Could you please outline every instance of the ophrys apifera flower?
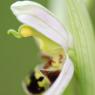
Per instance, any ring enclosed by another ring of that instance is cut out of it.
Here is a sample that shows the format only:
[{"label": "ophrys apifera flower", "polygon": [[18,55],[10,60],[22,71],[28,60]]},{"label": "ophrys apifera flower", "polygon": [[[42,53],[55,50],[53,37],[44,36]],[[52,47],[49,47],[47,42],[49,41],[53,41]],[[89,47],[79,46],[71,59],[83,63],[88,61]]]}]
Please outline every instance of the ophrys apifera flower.
[{"label": "ophrys apifera flower", "polygon": [[73,75],[74,69],[72,62],[69,57],[68,55],[68,51],[72,46],[72,38],[70,34],[66,31],[65,30],[63,26],[55,17],[52,13],[42,6],[41,5],[31,1],[19,1],[13,4],[12,3],[11,9],[14,14],[20,22],[24,24],[25,25],[20,26],[20,27],[17,33],[15,30],[9,30],[8,34],[9,33],[13,34],[15,37],[19,38],[28,37],[32,37],[36,40],[39,47],[41,51],[41,56],[43,61],[42,65],[38,65],[34,68],[34,72],[30,73],[32,74],[25,75],[27,76],[23,82],[23,87],[25,91],[26,91],[28,95],[36,95],[34,94],[41,95],[39,94],[46,95],[61,95],[62,91],[63,93],[65,89],[68,85]]}]

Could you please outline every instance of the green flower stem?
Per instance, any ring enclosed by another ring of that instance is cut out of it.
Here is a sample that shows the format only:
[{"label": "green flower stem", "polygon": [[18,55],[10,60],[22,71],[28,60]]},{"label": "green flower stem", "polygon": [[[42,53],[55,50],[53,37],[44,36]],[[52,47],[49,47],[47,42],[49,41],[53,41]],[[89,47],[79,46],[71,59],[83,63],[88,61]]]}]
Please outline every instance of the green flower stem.
[{"label": "green flower stem", "polygon": [[93,0],[84,0],[88,8],[89,6],[90,8],[90,5]]},{"label": "green flower stem", "polygon": [[91,18],[94,28],[95,31],[95,0],[89,0],[88,7],[87,5]]},{"label": "green flower stem", "polygon": [[[70,51],[71,53],[70,55],[75,64],[75,73],[77,80],[77,85],[80,90],[80,94],[78,95],[95,95],[95,74],[94,76],[95,70],[95,57],[94,59],[95,55],[95,42],[94,33],[90,19],[90,18],[87,11],[85,4],[80,0],[64,0],[64,4],[66,4],[65,7],[68,10],[64,13],[63,11],[63,15],[65,14],[69,15],[67,17],[67,19],[65,19],[66,22],[66,20],[68,21],[64,24],[67,28],[68,26],[69,31],[72,33],[74,40],[74,53]],[[65,24],[68,23],[67,25]],[[64,23],[64,19],[63,22]],[[71,93],[70,95],[72,95]]]},{"label": "green flower stem", "polygon": [[95,46],[95,41],[94,34],[90,19],[89,20],[89,16],[84,3],[79,0],[66,0],[64,1],[67,6],[67,10],[69,22],[68,24],[69,28],[73,35],[74,39],[74,51],[76,56],[72,58],[75,64],[75,72],[77,76],[78,80],[78,83],[80,87],[80,95],[95,95],[95,78],[94,74],[95,70],[95,63],[94,65],[95,59],[95,48],[94,50]]}]

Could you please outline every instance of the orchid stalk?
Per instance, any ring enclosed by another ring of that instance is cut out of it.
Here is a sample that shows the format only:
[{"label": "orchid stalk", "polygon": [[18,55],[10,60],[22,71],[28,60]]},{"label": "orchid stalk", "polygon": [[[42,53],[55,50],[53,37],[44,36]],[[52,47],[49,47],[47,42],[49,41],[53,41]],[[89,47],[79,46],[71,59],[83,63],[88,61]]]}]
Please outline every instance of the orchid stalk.
[{"label": "orchid stalk", "polygon": [[[63,15],[65,14],[68,16],[65,19],[66,23],[67,23],[69,24],[65,24],[66,28],[68,28],[71,33],[72,33],[74,41],[74,50],[75,54],[74,55],[76,56],[73,56],[72,52],[71,54],[70,54],[72,58],[75,65],[75,76],[77,80],[77,85],[79,89],[79,94],[77,92],[77,95],[91,95],[95,95],[95,78],[94,74],[95,70],[95,48],[94,50],[95,46],[95,39],[93,27],[87,10],[86,7],[85,3],[81,0],[63,0],[65,5],[65,9],[68,11],[64,12],[63,10]],[[64,22],[64,18],[60,18],[63,19],[63,23]],[[90,1],[92,0],[87,0]],[[55,12],[56,14],[56,9]],[[75,88],[76,90],[76,85]]]},{"label": "orchid stalk", "polygon": [[73,44],[73,42],[71,34],[65,30],[63,26],[55,17],[52,13],[41,5],[36,3],[32,1],[18,1],[10,6],[13,13],[16,17],[23,25],[16,31],[12,29],[7,32],[10,34],[11,34],[17,38],[22,39],[20,38],[27,37],[33,37],[36,41],[39,47],[41,52],[41,56],[43,63],[41,64],[36,64],[35,68],[32,69],[37,73],[33,73],[33,71],[31,74],[29,73],[26,78],[23,82],[22,84],[23,84],[24,91],[25,91],[27,95],[36,95],[34,94],[41,95],[61,95],[65,90],[73,76],[74,68],[73,64],[68,54],[69,50],[72,48]]},{"label": "orchid stalk", "polygon": [[94,3],[95,5],[95,0],[89,0],[88,5],[87,3],[87,7],[89,11],[90,15],[94,28],[95,31],[95,10]]},{"label": "orchid stalk", "polygon": [[91,2],[92,1],[94,0],[84,0],[88,8],[92,6],[90,6]]}]

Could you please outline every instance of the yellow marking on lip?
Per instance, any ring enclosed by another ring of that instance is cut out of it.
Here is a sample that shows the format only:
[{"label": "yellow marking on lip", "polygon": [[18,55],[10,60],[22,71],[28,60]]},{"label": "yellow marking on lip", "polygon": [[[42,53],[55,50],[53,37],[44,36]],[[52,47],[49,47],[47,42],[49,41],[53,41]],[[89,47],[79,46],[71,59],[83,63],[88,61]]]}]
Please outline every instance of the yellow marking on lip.
[{"label": "yellow marking on lip", "polygon": [[38,84],[40,87],[44,87],[46,90],[50,85],[51,84],[49,80],[45,77],[41,82],[38,82]]},{"label": "yellow marking on lip", "polygon": [[40,72],[42,71],[36,70],[35,71],[35,75],[36,79],[38,79],[42,76],[43,77],[45,76]]},{"label": "yellow marking on lip", "polygon": [[36,69],[35,74],[36,79],[39,79],[41,77],[45,78],[43,80],[38,82],[38,84],[41,88],[42,87],[48,88],[50,86],[50,82],[48,78],[46,76],[41,73],[41,71],[37,70]]}]

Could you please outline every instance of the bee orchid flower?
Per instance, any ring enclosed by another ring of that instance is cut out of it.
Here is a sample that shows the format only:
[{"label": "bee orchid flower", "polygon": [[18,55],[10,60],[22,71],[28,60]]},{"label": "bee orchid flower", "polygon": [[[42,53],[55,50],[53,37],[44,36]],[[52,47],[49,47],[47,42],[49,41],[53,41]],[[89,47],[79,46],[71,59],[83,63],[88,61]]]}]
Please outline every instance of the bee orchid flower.
[{"label": "bee orchid flower", "polygon": [[[34,94],[41,95],[39,94],[46,95],[61,95],[69,84],[69,83],[72,78],[74,71],[74,67],[72,62],[68,54],[69,49],[72,48],[73,44],[72,37],[70,33],[65,30],[63,26],[56,18],[53,13],[52,13],[41,5],[32,1],[17,1],[11,5],[11,9],[13,13],[16,17],[23,25],[19,28],[18,32],[12,29],[8,31],[9,34],[13,34],[15,37],[19,38],[28,37],[32,37],[36,40],[39,47],[41,51],[41,56],[43,61],[42,65],[39,65],[39,64],[34,68],[34,72],[30,75],[29,76],[27,83],[23,82],[23,87],[25,91],[28,95],[36,95]],[[29,79],[30,77],[30,81]]]}]

